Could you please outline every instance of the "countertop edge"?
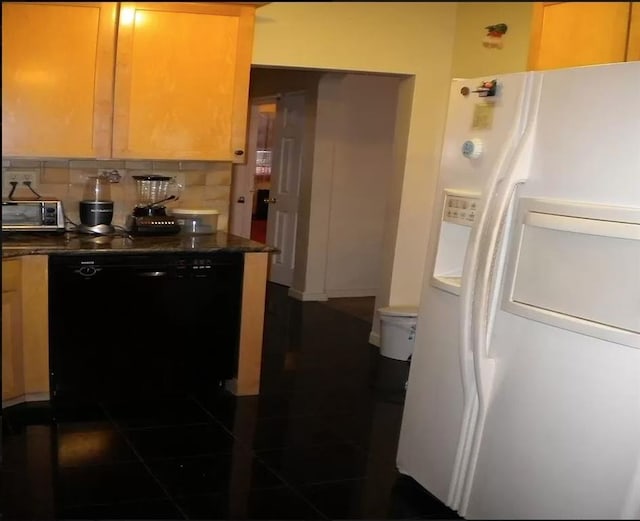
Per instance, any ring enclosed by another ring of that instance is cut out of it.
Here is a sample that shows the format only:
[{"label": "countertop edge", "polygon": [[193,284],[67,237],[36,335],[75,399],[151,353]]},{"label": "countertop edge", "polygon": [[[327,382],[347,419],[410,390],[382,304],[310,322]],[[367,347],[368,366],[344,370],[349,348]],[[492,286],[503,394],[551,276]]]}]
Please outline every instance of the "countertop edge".
[{"label": "countertop edge", "polygon": [[189,252],[200,253],[223,252],[260,253],[274,253],[277,251],[269,247],[261,249],[257,248],[229,247],[207,248],[201,248],[186,250],[177,248],[173,249],[156,249],[134,248],[125,250],[103,249],[84,249],[62,250],[44,247],[46,248],[31,248],[2,250],[2,259],[7,259],[32,255],[67,255],[90,254],[130,254],[171,253],[182,253]]},{"label": "countertop edge", "polygon": [[7,259],[31,255],[125,254],[150,254],[231,252],[252,253],[278,253],[278,248],[222,232],[216,234],[195,236],[177,235],[163,237],[151,236],[129,238],[125,237],[83,236],[75,234],[65,234],[53,237],[47,237],[30,234],[14,234],[10,236],[3,235],[2,248],[2,259]]}]

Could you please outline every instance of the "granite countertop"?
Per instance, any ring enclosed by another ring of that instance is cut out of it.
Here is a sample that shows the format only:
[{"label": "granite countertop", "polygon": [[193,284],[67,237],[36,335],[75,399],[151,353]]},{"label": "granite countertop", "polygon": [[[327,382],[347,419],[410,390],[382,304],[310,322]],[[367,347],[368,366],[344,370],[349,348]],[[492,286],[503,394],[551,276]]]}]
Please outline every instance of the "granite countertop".
[{"label": "granite countertop", "polygon": [[213,252],[217,251],[240,252],[277,252],[277,248],[237,236],[221,232],[204,235],[188,235],[180,234],[165,236],[128,236],[124,235],[98,236],[68,232],[61,234],[10,232],[4,232],[2,239],[2,259],[30,255],[97,253],[113,254],[132,253]]}]

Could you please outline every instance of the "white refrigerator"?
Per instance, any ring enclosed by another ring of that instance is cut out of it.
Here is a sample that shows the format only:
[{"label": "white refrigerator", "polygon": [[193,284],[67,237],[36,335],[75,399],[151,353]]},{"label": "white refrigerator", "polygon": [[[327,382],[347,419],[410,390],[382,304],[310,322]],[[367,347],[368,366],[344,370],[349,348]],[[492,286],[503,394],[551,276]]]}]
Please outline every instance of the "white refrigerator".
[{"label": "white refrigerator", "polygon": [[467,519],[640,518],[640,61],[548,71],[511,74],[452,81],[431,235],[397,456],[397,468]]}]

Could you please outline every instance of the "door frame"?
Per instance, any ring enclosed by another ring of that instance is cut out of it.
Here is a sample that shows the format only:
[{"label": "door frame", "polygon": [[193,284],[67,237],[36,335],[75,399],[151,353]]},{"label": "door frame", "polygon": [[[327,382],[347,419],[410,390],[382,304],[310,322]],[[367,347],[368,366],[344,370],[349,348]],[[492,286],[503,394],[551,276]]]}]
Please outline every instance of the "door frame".
[{"label": "door frame", "polygon": [[[251,234],[253,200],[255,192],[254,170],[257,154],[257,142],[259,122],[258,114],[260,105],[276,103],[280,96],[279,95],[250,98],[248,116],[248,129],[246,153],[246,162],[233,165],[233,172],[231,186],[231,199],[229,231],[232,234],[249,239]],[[239,202],[242,197],[244,202]]]}]

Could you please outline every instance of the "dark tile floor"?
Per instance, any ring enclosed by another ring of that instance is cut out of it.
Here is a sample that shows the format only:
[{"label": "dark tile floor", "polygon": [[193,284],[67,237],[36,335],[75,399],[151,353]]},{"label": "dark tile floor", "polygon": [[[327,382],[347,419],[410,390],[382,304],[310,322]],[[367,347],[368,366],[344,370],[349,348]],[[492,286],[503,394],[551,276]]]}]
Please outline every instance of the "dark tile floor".
[{"label": "dark tile floor", "polygon": [[36,403],[3,410],[2,519],[454,519],[457,515],[394,468],[408,364],[384,358],[367,342],[370,328],[373,300],[357,299],[337,305],[313,302],[304,303],[288,298],[285,287],[268,284],[261,395],[254,397],[235,397],[221,390],[206,398],[183,397],[159,403],[102,404],[58,413],[54,422],[47,403]]}]

